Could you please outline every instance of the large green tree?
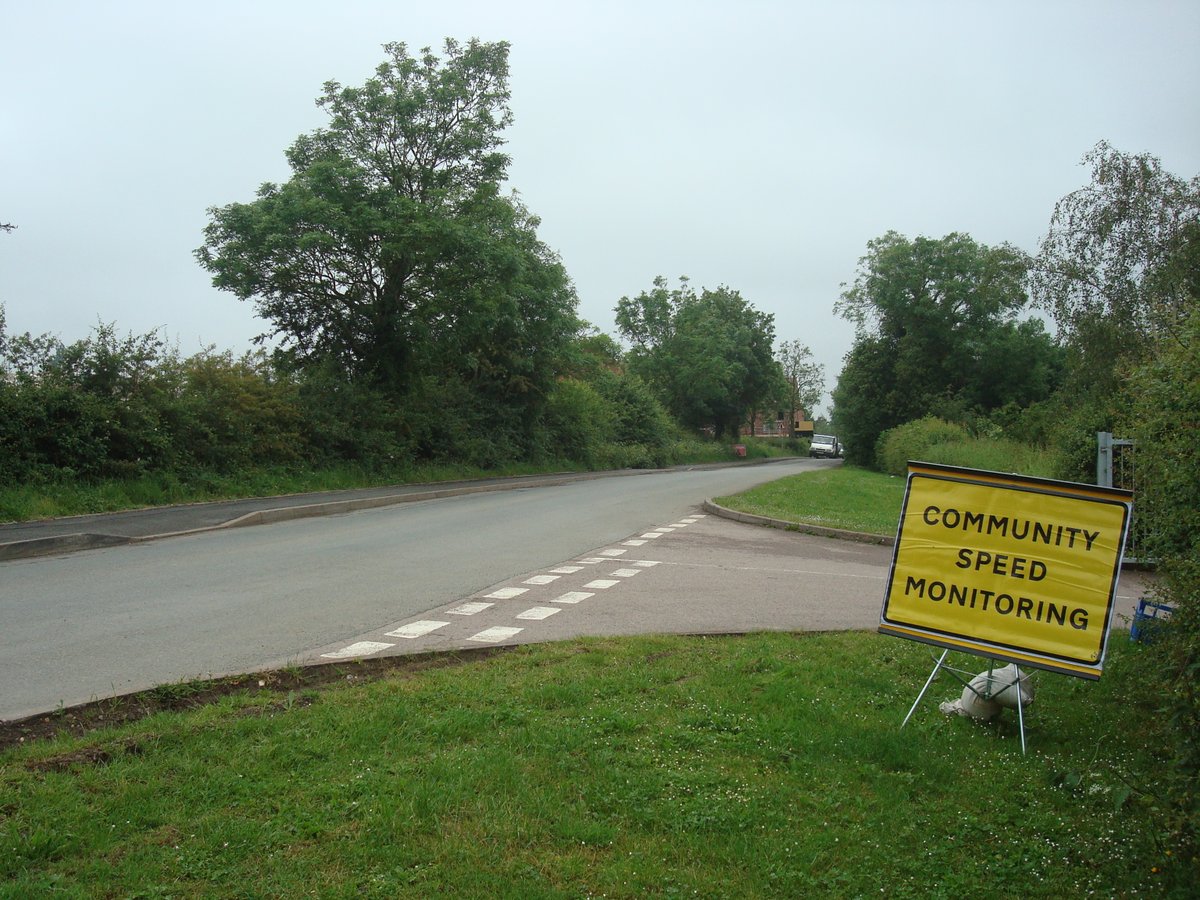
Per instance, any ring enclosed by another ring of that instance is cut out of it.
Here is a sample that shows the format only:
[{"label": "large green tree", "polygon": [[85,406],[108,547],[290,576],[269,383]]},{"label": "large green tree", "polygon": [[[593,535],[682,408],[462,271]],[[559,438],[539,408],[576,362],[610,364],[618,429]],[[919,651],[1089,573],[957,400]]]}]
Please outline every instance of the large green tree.
[{"label": "large green tree", "polygon": [[387,44],[385,60],[361,88],[327,82],[317,104],[330,116],[327,126],[298,138],[286,153],[293,175],[283,184],[264,183],[253,201],[213,208],[197,257],[217,286],[253,303],[281,345],[283,357],[299,368],[320,368],[401,396],[423,378],[454,379],[472,393],[505,402],[521,397],[533,403],[553,382],[557,357],[576,328],[574,290],[559,259],[537,237],[538,220],[501,188],[510,159],[502,152],[501,130],[510,123],[507,43],[445,41],[444,60],[427,49],[414,58],[403,44]]},{"label": "large green tree", "polygon": [[1094,471],[1095,432],[1117,429],[1128,401],[1120,393],[1128,371],[1161,352],[1164,342],[1176,341],[1195,305],[1195,272],[1189,270],[1188,236],[1200,226],[1200,178],[1184,179],[1164,170],[1159,160],[1148,153],[1126,154],[1101,141],[1082,160],[1090,169],[1090,183],[1066,195],[1055,206],[1048,230],[1030,270],[1029,285],[1032,301],[1051,313],[1069,359],[1064,387],[1052,405],[1051,437],[1062,455],[1062,478],[1089,479]]},{"label": "large green tree", "polygon": [[634,298],[622,297],[616,308],[616,322],[621,335],[633,345],[627,357],[629,367],[654,389],[668,410],[685,426],[696,429],[712,426],[719,435],[735,435],[751,410],[770,397],[780,378],[778,363],[773,358],[774,327],[773,316],[759,312],[736,291],[723,286],[714,290],[702,289],[698,294],[684,277],[673,290],[660,275],[651,290]]},{"label": "large green tree", "polygon": [[815,416],[815,408],[824,391],[824,366],[815,362],[810,348],[798,340],[781,342],[776,355],[783,377],[782,398],[785,408],[789,410],[788,425],[789,434],[794,436],[795,413],[803,409],[809,418]]},{"label": "large green tree", "polygon": [[950,409],[987,411],[1012,403],[1023,406],[1046,397],[1056,386],[1061,370],[1060,354],[1039,320],[1018,320],[1027,303],[1024,283],[1028,260],[1024,253],[1008,244],[991,248],[957,232],[940,239],[908,238],[893,231],[870,242],[854,282],[843,293],[834,309],[856,325],[856,337],[834,392],[840,431],[846,442],[848,459],[864,464],[872,463],[875,443],[882,431],[911,420]]},{"label": "large green tree", "polygon": [[1200,176],[1187,180],[1164,170],[1159,159],[1147,153],[1126,154],[1101,141],[1082,160],[1091,168],[1091,182],[1059,200],[1030,272],[1030,290],[1033,300],[1052,314],[1062,336],[1073,352],[1074,392],[1091,389],[1110,395],[1118,379],[1121,363],[1133,363],[1149,354],[1159,338],[1181,331],[1196,303],[1188,288],[1187,273],[1177,262],[1184,257],[1179,252],[1188,230],[1200,223]]}]

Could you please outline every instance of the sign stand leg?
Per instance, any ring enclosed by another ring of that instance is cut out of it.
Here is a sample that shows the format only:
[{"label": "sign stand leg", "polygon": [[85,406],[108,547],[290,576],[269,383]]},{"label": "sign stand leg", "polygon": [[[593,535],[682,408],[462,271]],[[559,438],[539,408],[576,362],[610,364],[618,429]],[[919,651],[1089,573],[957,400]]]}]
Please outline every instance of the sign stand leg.
[{"label": "sign stand leg", "polygon": [[1016,675],[1017,705],[1020,733],[1022,752],[1023,756],[1026,755],[1026,738],[1023,712],[1024,702],[1022,686],[1022,674],[1020,668],[1016,666]]},{"label": "sign stand leg", "polygon": [[904,728],[942,667],[949,652],[947,648],[938,659],[931,673],[901,726],[901,730]]},{"label": "sign stand leg", "polygon": [[988,680],[986,690],[982,695],[968,684],[968,688],[985,700],[994,699],[1011,688],[1015,688],[1017,697],[1016,706],[1019,723],[1019,729],[1023,756],[1027,754],[1025,726],[1023,713],[1024,701],[1022,680],[1023,676],[1021,669],[1014,663],[1016,678],[1012,684],[1006,685],[993,693],[991,678],[993,661],[989,663]]}]

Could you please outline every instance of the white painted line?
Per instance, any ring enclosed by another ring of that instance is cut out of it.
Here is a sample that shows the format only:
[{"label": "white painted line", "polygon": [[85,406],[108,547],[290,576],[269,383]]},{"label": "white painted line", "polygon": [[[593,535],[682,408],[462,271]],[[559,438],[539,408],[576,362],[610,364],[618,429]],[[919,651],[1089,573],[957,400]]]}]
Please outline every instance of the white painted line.
[{"label": "white painted line", "polygon": [[611,548],[599,552],[601,557],[614,557],[622,555],[628,552],[627,550],[618,548]]},{"label": "white painted line", "polygon": [[342,659],[370,655],[392,647],[394,644],[369,641],[362,641],[350,645],[338,651],[321,654],[321,658]]},{"label": "white painted line", "polygon": [[664,535],[660,532],[649,532],[642,535],[642,538],[649,539],[655,539]]},{"label": "white painted line", "polygon": [[474,615],[493,606],[495,604],[484,602],[477,602],[468,602],[454,608],[447,610],[447,614],[466,616]]},{"label": "white painted line", "polygon": [[621,582],[617,580],[611,579],[598,579],[584,585],[585,588],[598,589],[607,589]]},{"label": "white painted line", "polygon": [[671,528],[675,529],[687,527],[693,523],[687,522],[678,522],[676,523],[672,523]]},{"label": "white painted line", "polygon": [[648,568],[659,565],[660,561],[643,560],[638,561],[630,561],[631,564],[642,568]]},{"label": "white painted line", "polygon": [[386,633],[387,636],[410,639],[414,639],[423,636],[449,624],[448,622],[425,620],[410,623],[394,631]]},{"label": "white painted line", "polygon": [[552,601],[556,603],[575,604],[593,596],[594,593],[578,591],[574,591],[566,593]]},{"label": "white painted line", "polygon": [[591,557],[578,560],[581,564],[592,565],[611,561],[612,560],[602,557]]},{"label": "white painted line", "polygon": [[628,568],[622,568],[610,573],[610,577],[627,578],[635,576],[643,570],[639,568],[630,569]]},{"label": "white painted line", "polygon": [[535,607],[515,616],[520,620],[542,620],[547,618],[562,611],[559,607]]},{"label": "white painted line", "polygon": [[552,583],[560,577],[559,575],[537,575],[529,578],[522,582],[523,584],[536,585],[544,585]]},{"label": "white painted line", "polygon": [[521,588],[514,587],[510,588],[503,588],[483,596],[489,599],[503,600],[514,598],[528,592],[528,588]]},{"label": "white painted line", "polygon": [[645,540],[632,539],[623,542],[622,541],[623,545],[636,547],[637,546],[642,546],[648,542]]},{"label": "white painted line", "polygon": [[582,570],[583,566],[573,566],[569,565],[567,566],[563,566],[549,570],[550,572],[563,575],[576,573]]},{"label": "white painted line", "polygon": [[495,643],[511,638],[520,633],[524,629],[516,627],[510,627],[496,626],[478,633],[466,640],[478,642]]}]

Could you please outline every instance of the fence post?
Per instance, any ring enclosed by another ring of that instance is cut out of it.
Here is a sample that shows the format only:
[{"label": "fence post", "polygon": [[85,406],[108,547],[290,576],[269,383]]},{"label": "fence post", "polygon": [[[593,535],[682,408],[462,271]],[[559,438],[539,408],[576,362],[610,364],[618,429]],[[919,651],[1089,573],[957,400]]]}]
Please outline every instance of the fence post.
[{"label": "fence post", "polygon": [[1112,455],[1113,437],[1111,432],[1097,432],[1096,479],[1096,484],[1101,487],[1113,487],[1112,470]]}]

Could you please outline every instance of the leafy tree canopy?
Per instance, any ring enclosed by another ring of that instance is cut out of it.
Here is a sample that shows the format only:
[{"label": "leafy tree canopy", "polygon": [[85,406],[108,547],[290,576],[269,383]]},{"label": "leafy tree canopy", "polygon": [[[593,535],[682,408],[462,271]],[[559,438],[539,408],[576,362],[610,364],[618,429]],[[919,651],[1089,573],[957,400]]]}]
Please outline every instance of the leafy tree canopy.
[{"label": "leafy tree canopy", "polygon": [[796,411],[803,409],[808,417],[815,416],[815,408],[824,391],[824,366],[815,362],[809,347],[796,340],[781,342],[776,354],[783,378],[783,403],[792,414],[787,427],[792,430]]},{"label": "leafy tree canopy", "polygon": [[781,374],[773,357],[774,327],[773,316],[759,312],[736,291],[723,286],[697,293],[683,277],[678,288],[670,289],[664,277],[655,278],[653,289],[632,299],[623,296],[616,307],[616,322],[621,335],[633,345],[628,356],[628,366],[654,388],[668,410],[685,426],[696,429],[713,426],[718,435],[735,434],[751,409],[769,397]]},{"label": "leafy tree canopy", "polygon": [[516,198],[499,192],[510,160],[501,151],[501,130],[509,123],[508,44],[446,41],[444,61],[427,49],[411,57],[404,44],[386,44],[387,58],[361,88],[328,82],[317,103],[329,116],[328,126],[298,138],[286,153],[293,175],[285,184],[263,184],[254,201],[210,209],[204,244],[195,254],[217,286],[255,304],[260,315],[271,322],[286,359],[299,367],[341,371],[346,376],[401,394],[423,376],[455,377],[474,392],[506,398],[540,396],[553,381],[557,355],[576,329],[574,289],[559,259],[536,236],[538,221]]},{"label": "leafy tree canopy", "polygon": [[1157,158],[1149,154],[1122,154],[1106,142],[1099,142],[1082,160],[1091,167],[1091,183],[1065,196],[1057,204],[1029,276],[1033,300],[1052,314],[1060,332],[1076,352],[1079,375],[1105,392],[1112,392],[1117,360],[1143,357],[1159,335],[1180,331],[1190,314],[1195,294],[1189,292],[1187,269],[1179,265],[1181,245],[1200,220],[1200,177],[1185,180],[1165,171]]},{"label": "leafy tree canopy", "polygon": [[941,411],[943,405],[991,410],[1012,402],[1024,405],[1045,397],[1057,384],[1062,369],[1061,355],[1039,320],[1017,320],[1028,299],[1023,286],[1029,260],[1023,252],[1007,244],[991,248],[957,232],[940,239],[908,238],[893,231],[868,243],[868,253],[860,261],[857,279],[844,292],[834,309],[856,325],[857,335],[834,393],[840,428],[846,439],[848,455],[853,461],[870,464],[878,436],[888,428]]}]

